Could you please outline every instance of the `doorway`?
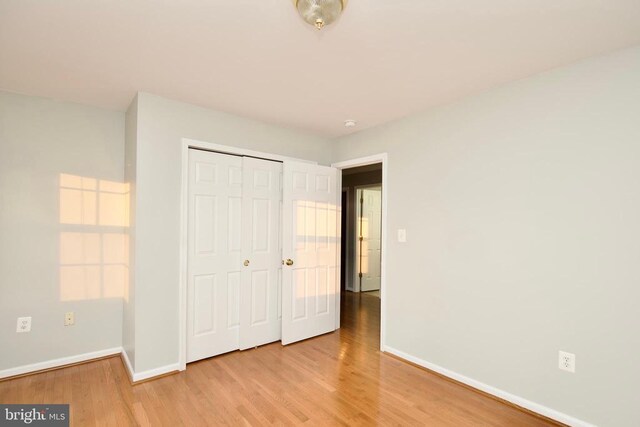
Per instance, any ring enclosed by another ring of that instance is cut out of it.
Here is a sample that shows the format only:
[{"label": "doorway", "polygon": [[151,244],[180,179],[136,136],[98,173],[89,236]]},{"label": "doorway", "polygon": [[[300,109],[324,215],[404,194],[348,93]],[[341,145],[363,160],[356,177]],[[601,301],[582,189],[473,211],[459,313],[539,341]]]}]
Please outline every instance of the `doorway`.
[{"label": "doorway", "polygon": [[343,225],[341,259],[344,272],[341,271],[341,288],[348,292],[379,291],[381,279],[382,231],[382,163],[377,163],[369,165],[342,169],[342,212],[341,221]]},{"label": "doorway", "polygon": [[341,319],[343,324],[350,325],[362,337],[375,342],[375,347],[380,348],[381,318],[381,291],[383,279],[382,259],[383,255],[383,163],[379,161],[368,164],[341,168],[342,176],[342,208],[341,221],[342,225],[341,266]]}]

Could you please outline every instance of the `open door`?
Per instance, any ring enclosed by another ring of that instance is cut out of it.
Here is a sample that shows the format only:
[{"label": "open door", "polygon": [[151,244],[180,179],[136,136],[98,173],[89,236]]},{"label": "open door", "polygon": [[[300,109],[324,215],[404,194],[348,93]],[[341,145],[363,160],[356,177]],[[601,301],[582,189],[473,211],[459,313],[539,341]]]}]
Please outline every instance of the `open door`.
[{"label": "open door", "polygon": [[338,171],[334,168],[290,161],[285,161],[283,179],[283,264],[282,341],[284,345],[333,331],[338,327],[336,320],[336,304],[339,300],[338,273],[339,219],[339,196],[337,184]]},{"label": "open door", "polygon": [[382,210],[381,197],[381,188],[378,187],[358,189],[357,218],[357,230],[358,242],[356,245],[356,263],[358,266],[358,273],[360,281],[360,291],[363,292],[380,290],[381,280],[381,214]]}]

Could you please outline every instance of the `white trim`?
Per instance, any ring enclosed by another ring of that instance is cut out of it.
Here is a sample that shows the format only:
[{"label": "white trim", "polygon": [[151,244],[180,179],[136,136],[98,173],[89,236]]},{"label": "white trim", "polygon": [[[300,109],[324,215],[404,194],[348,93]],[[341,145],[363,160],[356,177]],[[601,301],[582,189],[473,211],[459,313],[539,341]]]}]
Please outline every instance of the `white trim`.
[{"label": "white trim", "polygon": [[381,302],[380,329],[380,348],[384,351],[386,339],[386,315],[387,311],[386,304],[386,287],[387,243],[389,234],[387,220],[387,211],[389,186],[388,185],[388,156],[386,152],[360,158],[334,163],[331,166],[335,168],[342,169],[350,168],[378,163],[382,163],[382,244],[381,267],[381,283],[380,296]]},{"label": "white trim", "polygon": [[106,349],[82,354],[55,359],[7,369],[0,371],[0,378],[4,378],[16,376],[54,368],[63,367],[69,365],[109,356],[116,355],[122,352],[122,347],[116,347],[114,348]]},{"label": "white trim", "polygon": [[169,373],[176,372],[180,371],[178,362],[173,364],[161,367],[152,369],[138,373],[135,373],[132,378],[133,383],[148,379],[163,375]]},{"label": "white trim", "polygon": [[133,381],[134,374],[134,370],[132,366],[131,362],[126,351],[127,350],[122,349],[121,356],[124,362],[124,364],[130,379]]},{"label": "white trim", "polygon": [[467,385],[476,389],[492,395],[521,407],[570,426],[579,427],[595,427],[594,425],[558,411],[494,387],[452,371],[406,353],[391,347],[385,346],[382,350],[447,377]]},{"label": "white trim", "polygon": [[224,154],[240,156],[252,157],[283,162],[286,161],[293,161],[312,164],[317,164],[317,162],[308,160],[300,159],[269,153],[262,152],[214,143],[186,138],[182,138],[182,144],[192,148],[195,148],[212,151]]},{"label": "white trim", "polygon": [[180,224],[180,241],[179,245],[180,257],[180,266],[179,271],[180,275],[179,288],[179,353],[178,364],[181,371],[186,370],[187,324],[187,302],[188,266],[188,183],[188,166],[189,162],[188,157],[188,152],[190,145],[188,141],[183,139],[182,143],[181,164],[181,194],[180,209],[181,213]]},{"label": "white trim", "polygon": [[386,152],[354,159],[350,160],[333,163],[331,166],[338,169],[344,169],[351,168],[373,164],[382,163],[386,162],[388,157]]},{"label": "white trim", "polygon": [[[268,153],[261,152],[186,138],[182,138],[181,159],[181,178],[180,225],[179,271],[180,275],[178,300],[179,306],[179,357],[176,369],[181,371],[186,369],[187,327],[187,289],[188,241],[187,237],[188,221],[188,148],[195,148],[233,155],[253,157],[283,162],[288,160],[313,164],[318,162],[299,159]],[[150,370],[136,375],[146,375]],[[152,371],[162,370],[168,367],[163,367]]]},{"label": "white trim", "polygon": [[336,265],[335,296],[336,294],[335,303],[335,320],[334,325],[336,330],[340,329],[341,325],[340,323],[341,311],[341,282],[340,278],[341,274],[341,251],[342,235],[345,231],[342,228],[342,199],[342,173],[336,173],[337,178],[336,183],[337,203],[339,206],[337,229],[336,256]]},{"label": "white trim", "polygon": [[126,369],[132,382],[137,382],[149,379],[169,373],[179,371],[179,364],[177,363],[160,367],[137,373],[133,369],[130,360],[127,355],[126,351],[122,350],[122,358],[124,362]]}]

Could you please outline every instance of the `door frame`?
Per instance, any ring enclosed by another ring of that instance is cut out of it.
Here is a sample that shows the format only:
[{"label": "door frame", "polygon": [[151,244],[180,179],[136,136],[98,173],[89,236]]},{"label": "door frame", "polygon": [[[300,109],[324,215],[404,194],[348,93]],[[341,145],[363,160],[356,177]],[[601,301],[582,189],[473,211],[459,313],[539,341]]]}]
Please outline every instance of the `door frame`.
[{"label": "door frame", "polygon": [[[378,184],[369,184],[354,186],[354,193],[353,198],[350,202],[354,203],[355,213],[355,220],[354,224],[350,224],[356,232],[358,229],[358,215],[357,215],[359,207],[358,194],[358,190],[362,189],[375,188],[383,188],[382,183]],[[361,292],[357,266],[359,260],[357,254],[358,247],[359,241],[356,233],[354,242],[349,242],[354,245],[354,259],[352,260],[354,267],[353,275],[352,276],[353,284],[352,288],[353,292],[357,293]],[[382,205],[381,208],[382,211]],[[382,235],[382,229],[381,232]]]},{"label": "door frame", "polygon": [[[354,287],[354,282],[352,282],[352,278],[353,274],[350,270],[350,265],[348,257],[349,251],[353,243],[348,239],[349,233],[353,225],[348,220],[348,212],[343,211],[348,207],[341,205],[340,210],[341,218],[343,214],[347,217],[345,228],[340,230],[340,237],[346,235],[344,248],[340,247],[341,250],[346,252],[345,260],[346,258],[345,273],[345,290],[348,291],[355,292]],[[346,193],[347,204],[353,203],[353,195],[350,187],[343,187],[341,192]],[[340,256],[340,263],[342,263],[342,259]],[[342,177],[338,178],[342,180]]]},{"label": "door frame", "polygon": [[181,138],[181,186],[180,211],[179,274],[178,310],[179,322],[178,363],[180,371],[186,370],[187,334],[187,308],[188,260],[188,196],[189,164],[188,157],[189,149],[196,149],[231,155],[251,157],[262,159],[282,162],[287,161],[293,161],[313,164],[317,164],[317,162],[269,153],[262,152],[187,138]]},{"label": "door frame", "polygon": [[383,352],[386,348],[386,285],[387,257],[388,226],[387,221],[387,211],[389,187],[388,186],[388,154],[386,152],[334,163],[330,166],[341,170],[361,166],[380,163],[382,164],[382,216],[381,269],[381,278],[380,297],[381,301],[380,326],[380,348]]}]

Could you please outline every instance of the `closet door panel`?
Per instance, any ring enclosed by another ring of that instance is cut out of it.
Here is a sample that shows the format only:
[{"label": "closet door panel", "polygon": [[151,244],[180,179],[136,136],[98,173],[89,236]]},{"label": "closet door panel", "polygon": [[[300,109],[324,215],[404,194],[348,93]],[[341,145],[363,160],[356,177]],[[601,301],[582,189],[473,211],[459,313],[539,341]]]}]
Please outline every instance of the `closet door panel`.
[{"label": "closet door panel", "polygon": [[240,327],[240,349],[245,349],[280,340],[281,336],[281,322],[279,312],[280,308],[278,298],[280,290],[281,260],[280,233],[281,235],[282,163],[244,157],[243,162],[243,214],[242,218],[243,240],[243,257],[247,262],[242,271]]},{"label": "closet door panel", "polygon": [[197,150],[189,150],[188,212],[188,265],[187,312],[187,361],[191,362],[237,349],[239,345],[240,297],[242,258],[241,218],[242,214],[242,158]]}]

